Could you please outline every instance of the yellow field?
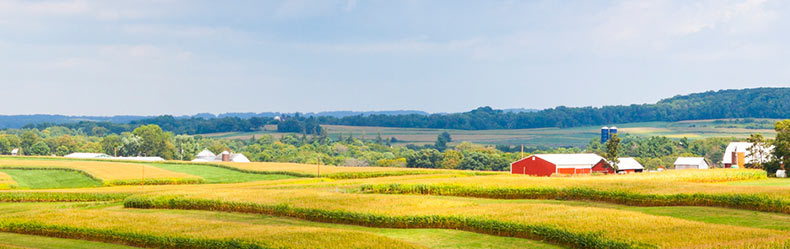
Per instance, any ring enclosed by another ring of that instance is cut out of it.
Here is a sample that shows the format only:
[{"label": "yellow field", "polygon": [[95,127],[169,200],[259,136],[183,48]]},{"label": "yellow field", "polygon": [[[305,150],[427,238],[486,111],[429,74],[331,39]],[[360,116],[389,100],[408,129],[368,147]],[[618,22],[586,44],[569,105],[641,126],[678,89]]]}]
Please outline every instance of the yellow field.
[{"label": "yellow field", "polygon": [[[140,209],[123,208],[118,204],[87,203],[77,204],[0,204],[0,220],[7,222],[36,222],[41,224],[178,237],[217,239],[235,239],[266,246],[300,248],[402,248],[421,247],[412,243],[357,230],[346,230],[331,223],[354,224],[372,227],[387,227],[421,217],[440,223],[423,226],[412,224],[411,228],[444,228],[494,234],[499,233],[455,225],[453,219],[466,219],[475,224],[502,224],[506,227],[548,227],[578,235],[595,234],[602,240],[629,244],[636,247],[684,248],[782,248],[790,245],[790,215],[779,212],[769,213],[702,206],[693,208],[708,211],[686,214],[683,207],[665,207],[679,214],[660,215],[632,206],[585,201],[516,199],[512,200],[430,195],[373,194],[360,186],[391,184],[438,186],[460,186],[484,190],[489,188],[536,189],[561,189],[584,188],[603,192],[665,195],[702,193],[725,196],[736,194],[755,195],[788,201],[790,197],[790,182],[783,179],[766,179],[763,171],[741,170],[693,170],[621,175],[564,177],[535,177],[505,174],[485,175],[459,174],[455,171],[436,170],[434,174],[404,175],[359,179],[302,178],[228,184],[127,186],[37,191],[26,190],[2,191],[0,195],[48,192],[53,193],[118,193],[127,195],[122,203],[160,203]],[[223,165],[248,170],[310,174],[314,165],[278,163],[224,163]],[[299,224],[272,224],[246,216],[245,221],[221,215],[218,211],[229,213],[250,213],[289,217],[324,222],[326,226]],[[81,165],[125,165],[139,169],[141,164],[85,161],[29,160],[27,165],[62,167]],[[422,170],[373,167],[343,167],[321,166],[322,174]],[[746,215],[771,217],[772,226],[761,226]],[[23,160],[0,160],[0,166],[23,164]],[[170,211],[162,208],[209,210],[214,211]],[[524,238],[534,238],[523,233],[500,235]],[[714,218],[723,214],[728,218]]]},{"label": "yellow field", "polygon": [[457,173],[465,171],[437,169],[411,168],[377,167],[352,167],[321,165],[315,165],[292,163],[266,162],[237,163],[229,162],[221,162],[220,164],[240,169],[262,172],[290,172],[311,175],[318,175],[316,174],[327,175],[341,173],[381,172],[402,172],[406,171],[419,172],[446,173]]},{"label": "yellow field", "polygon": [[250,222],[227,220],[209,216],[199,217],[174,213],[136,212],[118,207],[96,209],[81,207],[85,205],[61,204],[57,206],[40,204],[14,204],[10,205],[0,205],[2,212],[0,216],[6,223],[15,221],[28,222],[32,221],[50,225],[63,225],[75,227],[82,227],[120,231],[184,237],[218,239],[239,239],[274,248],[421,248],[414,245],[364,232],[351,231],[342,229],[288,225],[255,224]]},{"label": "yellow field", "polygon": [[3,172],[0,172],[0,189],[8,189],[12,187],[10,186],[16,185],[16,183],[11,176]]},{"label": "yellow field", "polygon": [[108,181],[117,180],[140,180],[144,173],[146,179],[168,179],[197,178],[197,176],[181,173],[169,171],[154,167],[136,163],[117,162],[64,160],[31,160],[8,158],[2,158],[0,161],[0,168],[11,168],[15,167],[26,168],[64,168],[80,170],[85,172],[97,178]]}]

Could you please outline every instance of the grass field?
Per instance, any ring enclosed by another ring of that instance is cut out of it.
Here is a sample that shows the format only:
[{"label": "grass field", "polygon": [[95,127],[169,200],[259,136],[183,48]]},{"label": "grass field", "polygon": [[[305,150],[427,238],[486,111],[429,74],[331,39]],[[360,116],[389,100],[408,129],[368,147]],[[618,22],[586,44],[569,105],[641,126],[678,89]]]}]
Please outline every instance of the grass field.
[{"label": "grass field", "polygon": [[80,249],[92,249],[96,248],[117,249],[131,249],[136,247],[89,241],[81,240],[55,238],[11,233],[4,233],[0,232],[0,248],[17,249],[29,248],[50,249],[59,249],[63,248]]},{"label": "grass field", "polygon": [[[484,144],[492,144],[564,146],[578,146],[588,144],[590,140],[600,136],[600,126],[591,126],[568,128],[507,129],[503,130],[455,130],[411,128],[371,127],[352,126],[322,125],[333,138],[342,133],[346,138],[351,133],[355,137],[373,139],[380,133],[383,138],[395,137],[402,143],[427,144],[435,142],[438,135],[447,130],[455,141],[465,141]],[[612,125],[619,127],[619,132],[639,136],[665,136],[673,138],[679,138],[686,137],[690,139],[713,137],[732,137],[745,138],[754,133],[761,133],[766,136],[774,136],[775,132],[771,129],[753,129],[745,128],[750,124],[721,124],[724,120],[696,120],[694,121],[664,122],[652,122],[617,124]],[[203,136],[234,139],[247,139],[265,134],[273,135],[278,138],[284,134],[276,132],[276,127],[268,126],[263,131],[253,132],[238,132],[207,134]],[[776,121],[769,119],[754,119],[758,122],[764,120],[771,122]]]},{"label": "grass field", "polygon": [[[790,186],[785,179],[767,179],[764,172],[755,170],[706,170],[671,171],[649,174],[568,177],[533,177],[502,174],[475,175],[452,171],[436,171],[429,174],[371,175],[386,169],[373,167],[327,168],[324,177],[260,179],[229,168],[171,163],[153,163],[148,166],[205,177],[207,182],[223,183],[231,179],[246,179],[251,181],[222,184],[121,186],[38,190],[7,190],[0,193],[0,217],[0,235],[17,236],[21,234],[104,242],[143,247],[192,248],[244,247],[249,248],[636,248],[788,248],[790,244]],[[247,164],[254,170],[309,174],[316,165],[280,164]],[[370,177],[327,178],[337,173],[366,174]],[[61,161],[52,158],[38,161],[44,165]],[[236,164],[222,164],[232,168]]]},{"label": "grass field", "polygon": [[208,183],[232,183],[256,181],[272,180],[287,179],[294,178],[294,176],[274,174],[265,174],[249,173],[222,168],[212,166],[195,164],[150,164],[150,166],[159,168],[174,172],[178,172],[201,177]]},{"label": "grass field", "polygon": [[103,184],[80,173],[72,171],[56,170],[42,170],[38,169],[34,170],[8,169],[0,169],[3,172],[13,177],[19,188],[40,189],[63,188],[72,188],[95,187],[100,186]]},{"label": "grass field", "polygon": [[11,176],[4,172],[0,171],[0,190],[7,189],[9,189],[17,186],[17,184]]}]

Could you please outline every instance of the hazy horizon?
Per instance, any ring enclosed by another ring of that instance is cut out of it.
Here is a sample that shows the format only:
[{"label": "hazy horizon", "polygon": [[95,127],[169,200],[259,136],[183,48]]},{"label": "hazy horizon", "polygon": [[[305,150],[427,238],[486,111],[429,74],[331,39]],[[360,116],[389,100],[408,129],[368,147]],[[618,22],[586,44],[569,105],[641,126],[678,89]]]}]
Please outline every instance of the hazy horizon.
[{"label": "hazy horizon", "polygon": [[32,1],[0,0],[0,87],[0,115],[50,114],[100,116],[129,115],[193,115],[199,113],[365,111],[416,110],[432,113],[466,112],[478,107],[542,109],[560,106],[575,107],[653,103],[663,98],[711,90],[790,86],[789,35],[785,32],[790,25],[790,2],[753,0],[729,1],[590,1],[566,2],[544,1],[428,1],[300,0],[229,2],[170,0],[130,1],[61,0]]}]

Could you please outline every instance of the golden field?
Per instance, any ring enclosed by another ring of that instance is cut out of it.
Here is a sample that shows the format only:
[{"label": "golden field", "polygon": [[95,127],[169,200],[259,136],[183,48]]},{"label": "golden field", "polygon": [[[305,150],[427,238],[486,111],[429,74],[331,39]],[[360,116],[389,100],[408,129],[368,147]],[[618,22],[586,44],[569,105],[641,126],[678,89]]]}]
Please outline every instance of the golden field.
[{"label": "golden field", "polygon": [[[573,238],[590,238],[600,246],[612,242],[620,248],[785,248],[790,245],[790,215],[779,212],[764,212],[707,206],[691,207],[635,206],[580,200],[558,199],[504,199],[412,194],[374,193],[364,191],[364,187],[393,184],[435,186],[457,186],[476,189],[590,189],[604,193],[626,193],[657,195],[696,194],[705,193],[717,198],[741,195],[781,200],[770,205],[785,205],[790,198],[790,182],[783,179],[766,179],[763,172],[752,170],[695,170],[623,175],[560,177],[535,177],[503,174],[477,175],[456,171],[433,170],[430,174],[399,175],[358,179],[336,179],[311,177],[226,184],[126,186],[68,189],[1,191],[0,195],[22,195],[40,193],[64,194],[69,193],[121,193],[114,201],[66,204],[0,203],[1,220],[20,223],[28,222],[122,233],[158,234],[167,237],[203,238],[220,241],[234,239],[268,247],[305,248],[374,248],[445,247],[449,245],[414,244],[414,240],[407,240],[338,227],[337,223],[399,231],[409,228],[456,229],[483,234],[495,234],[530,243],[551,242],[554,246],[584,248],[584,244],[565,240]],[[310,173],[316,165],[272,163],[223,163],[226,167],[273,172]],[[138,169],[144,164],[125,162],[67,161],[49,160],[30,160],[26,165],[45,167],[74,167],[127,165]],[[339,167],[321,166],[321,173],[360,173],[422,170],[373,167]],[[264,217],[247,216],[245,223],[231,217],[242,213],[281,216],[286,220],[306,219],[314,222],[290,226],[266,223]],[[568,234],[558,237],[517,229],[519,227],[557,231]],[[0,159],[0,165],[13,165],[25,160]],[[516,229],[512,230],[487,230],[487,223],[502,227],[491,229]],[[203,210],[208,211],[174,211],[169,208]],[[80,235],[91,240],[106,240],[101,238]],[[414,220],[430,221],[422,226]]]}]

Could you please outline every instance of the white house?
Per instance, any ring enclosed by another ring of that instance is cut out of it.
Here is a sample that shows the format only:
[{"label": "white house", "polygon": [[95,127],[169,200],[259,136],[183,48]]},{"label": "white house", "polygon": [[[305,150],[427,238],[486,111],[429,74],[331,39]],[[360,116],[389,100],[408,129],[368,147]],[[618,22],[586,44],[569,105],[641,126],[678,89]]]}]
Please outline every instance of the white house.
[{"label": "white house", "polygon": [[674,163],[675,169],[709,169],[709,165],[703,157],[678,157]]},{"label": "white house", "polygon": [[206,149],[197,154],[195,159],[191,162],[251,162],[247,157],[240,153],[231,153],[227,151],[223,151],[220,155],[216,155],[210,151]]},{"label": "white house", "polygon": [[21,149],[17,148],[15,148],[11,150],[11,154],[12,156],[16,156],[19,155],[19,150]]},{"label": "white house", "polygon": [[750,149],[754,144],[747,142],[732,142],[727,147],[723,156],[722,161],[725,168],[743,168],[747,164],[752,164],[758,160],[765,162],[769,161],[769,160],[774,148],[773,146],[767,147],[760,146],[756,148],[758,153],[756,155],[752,155],[752,150]]},{"label": "white house", "polygon": [[644,168],[640,163],[633,158],[629,157],[624,157],[622,158],[618,158],[619,163],[618,164],[618,173],[630,173],[643,172]]}]

